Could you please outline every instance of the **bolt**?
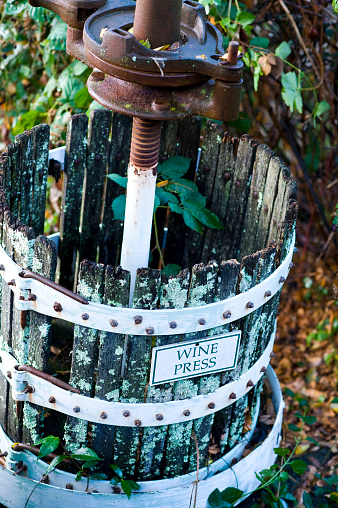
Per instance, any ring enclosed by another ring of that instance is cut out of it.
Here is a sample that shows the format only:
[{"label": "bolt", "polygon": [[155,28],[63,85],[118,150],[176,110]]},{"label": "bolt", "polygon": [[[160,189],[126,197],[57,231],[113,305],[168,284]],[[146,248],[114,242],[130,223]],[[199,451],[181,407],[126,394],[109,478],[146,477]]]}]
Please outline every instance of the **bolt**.
[{"label": "bolt", "polygon": [[36,295],[31,293],[32,294],[29,294],[27,298],[29,302],[30,301],[36,301],[37,297]]},{"label": "bolt", "polygon": [[63,309],[60,303],[56,302],[53,305],[53,310],[54,308],[55,312],[61,312]]},{"label": "bolt", "polygon": [[237,180],[235,185],[236,185],[237,188],[240,188],[241,186],[241,182],[238,180]]},{"label": "bolt", "polygon": [[282,276],[281,278],[280,276],[279,282],[280,284],[284,283],[286,279],[284,279],[286,278]]},{"label": "bolt", "polygon": [[205,325],[206,321],[204,318],[200,318],[198,321],[198,324],[203,325]]},{"label": "bolt", "polygon": [[17,476],[18,475],[22,472],[28,471],[27,470],[27,465],[23,464],[16,472]]},{"label": "bolt", "polygon": [[204,174],[206,174],[210,173],[210,167],[209,165],[205,165],[204,164],[203,169]]},{"label": "bolt", "polygon": [[275,357],[277,355],[273,352],[271,352],[270,355],[271,358]]},{"label": "bolt", "polygon": [[50,396],[52,397],[48,397],[50,398],[48,399],[49,403],[53,404],[57,401],[56,400],[54,396]]},{"label": "bolt", "polygon": [[235,398],[236,400],[236,395],[233,391],[229,396],[229,398],[234,400]]},{"label": "bolt", "polygon": [[263,366],[260,371],[260,372],[265,373],[266,372],[266,368],[267,367]]},{"label": "bolt", "polygon": [[73,410],[75,413],[79,413],[80,411],[80,407],[79,406],[75,406],[73,409]]},{"label": "bolt", "polygon": [[34,388],[30,385],[27,385],[24,390],[25,395],[26,394],[28,393],[32,393],[34,392]]},{"label": "bolt", "polygon": [[134,316],[134,320],[135,324],[141,324],[143,320],[143,317],[139,315],[135,315],[137,316]]},{"label": "bolt", "polygon": [[215,408],[215,403],[211,402],[208,404],[208,408],[213,409]]},{"label": "bolt", "polygon": [[25,299],[26,298],[22,295],[20,295],[19,298],[19,300],[24,301]]},{"label": "bolt", "polygon": [[227,53],[228,53],[227,60],[228,61],[230,65],[236,65],[237,63],[238,56],[239,44],[237,41],[230,41]]},{"label": "bolt", "polygon": [[95,155],[95,161],[101,161],[102,159],[102,155],[98,153],[96,154]]},{"label": "bolt", "polygon": [[158,111],[169,111],[171,107],[171,105],[169,101],[162,99],[154,99],[152,104],[154,109]]},{"label": "bolt", "polygon": [[188,410],[184,410],[183,413],[184,416],[189,416],[190,414],[190,410],[186,409]]},{"label": "bolt", "polygon": [[140,420],[135,420],[135,422],[134,422],[136,427],[140,427],[142,423]]},{"label": "bolt", "polygon": [[254,306],[253,302],[249,301],[250,302],[247,302],[246,306],[249,310],[249,308],[254,308]]},{"label": "bolt", "polygon": [[89,319],[89,315],[87,313],[83,313],[81,316],[82,319],[84,320],[88,320]]},{"label": "bolt", "polygon": [[231,311],[229,310],[225,311],[223,314],[223,318],[225,319],[229,319],[231,316]]},{"label": "bolt", "polygon": [[67,483],[65,488],[69,490],[73,490],[73,484],[69,483]]},{"label": "bolt", "polygon": [[152,327],[148,327],[150,328],[146,328],[145,330],[148,335],[153,335],[154,333],[154,328]]},{"label": "bolt", "polygon": [[251,380],[249,380],[247,384],[247,387],[253,387],[254,385],[253,381]]},{"label": "bolt", "polygon": [[231,174],[228,172],[224,172],[223,177],[223,178],[227,183],[231,178]]},{"label": "bolt", "polygon": [[171,329],[175,329],[177,327],[177,323],[174,321],[173,321],[169,323],[169,325]]},{"label": "bolt", "polygon": [[156,414],[156,420],[161,421],[163,420],[163,415],[161,414]]},{"label": "bolt", "polygon": [[272,294],[273,293],[269,290],[268,290],[264,293],[264,297],[270,297]]},{"label": "bolt", "polygon": [[100,415],[100,418],[103,419],[107,419],[108,417],[108,415],[104,412],[103,411]]},{"label": "bolt", "polygon": [[258,199],[259,195],[257,191],[254,191],[253,193],[253,197],[256,199]]},{"label": "bolt", "polygon": [[118,322],[115,320],[113,319],[112,318],[109,322],[112,327],[116,327],[118,326]]},{"label": "bolt", "polygon": [[7,371],[7,376],[10,380],[12,378],[12,374],[11,371]]},{"label": "bolt", "polygon": [[11,280],[7,282],[8,286],[15,286],[16,284],[14,279]]},{"label": "bolt", "polygon": [[268,213],[268,206],[266,205],[264,205],[264,212],[267,213]]},{"label": "bolt", "polygon": [[116,154],[116,159],[118,160],[122,160],[123,156],[123,154],[119,152],[119,153]]},{"label": "bolt", "polygon": [[1,264],[0,267],[0,271],[5,271],[5,268],[3,264]]},{"label": "bolt", "polygon": [[130,412],[128,410],[124,410],[126,411],[123,411],[123,416],[125,417],[129,417],[130,416]]},{"label": "bolt", "polygon": [[78,156],[76,159],[75,157],[74,164],[75,165],[80,165],[81,161],[81,160]]},{"label": "bolt", "polygon": [[27,179],[25,179],[24,183],[25,187],[27,187],[29,183],[29,180]]},{"label": "bolt", "polygon": [[40,182],[42,181],[43,177],[43,170],[39,170],[38,175]]}]

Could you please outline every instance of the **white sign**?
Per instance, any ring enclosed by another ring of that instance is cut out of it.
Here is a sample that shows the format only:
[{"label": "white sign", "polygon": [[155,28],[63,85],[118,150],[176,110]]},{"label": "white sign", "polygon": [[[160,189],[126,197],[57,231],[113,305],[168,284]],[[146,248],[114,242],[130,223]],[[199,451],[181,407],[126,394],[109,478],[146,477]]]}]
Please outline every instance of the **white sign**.
[{"label": "white sign", "polygon": [[193,341],[179,343],[163,346],[153,348],[150,381],[150,385],[155,385],[198,376],[234,369],[236,366],[237,362],[241,331],[234,331],[234,332]]}]

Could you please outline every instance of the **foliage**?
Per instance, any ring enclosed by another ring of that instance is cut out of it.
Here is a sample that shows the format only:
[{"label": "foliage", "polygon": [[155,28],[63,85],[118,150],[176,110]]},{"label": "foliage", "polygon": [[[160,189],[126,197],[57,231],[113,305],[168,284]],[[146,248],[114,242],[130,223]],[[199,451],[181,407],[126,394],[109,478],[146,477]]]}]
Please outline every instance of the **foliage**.
[{"label": "foliage", "polygon": [[125,479],[121,470],[117,465],[110,465],[114,472],[114,476],[110,481],[110,483],[114,486],[118,486],[119,484],[129,500],[133,490],[137,491],[141,489],[140,488],[139,484],[134,481],[129,479]]}]

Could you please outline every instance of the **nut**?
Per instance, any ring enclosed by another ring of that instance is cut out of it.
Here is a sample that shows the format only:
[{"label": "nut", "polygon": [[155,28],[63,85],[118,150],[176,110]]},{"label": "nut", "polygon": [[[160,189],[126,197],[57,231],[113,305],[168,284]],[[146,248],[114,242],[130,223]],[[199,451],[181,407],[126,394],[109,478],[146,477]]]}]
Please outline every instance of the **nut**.
[{"label": "nut", "polygon": [[223,318],[225,319],[229,319],[231,316],[231,311],[229,310],[225,311],[223,314]]},{"label": "nut", "polygon": [[50,396],[52,397],[49,397],[48,402],[52,404],[56,402],[56,400],[54,396]]},{"label": "nut", "polygon": [[161,421],[162,421],[164,417],[163,416],[162,414],[156,414],[156,420]]},{"label": "nut", "polygon": [[123,416],[125,417],[129,417],[130,415],[130,411],[126,410],[124,411],[123,412]]},{"label": "nut", "polygon": [[187,409],[183,411],[183,415],[185,416],[189,416],[190,414],[190,410]]},{"label": "nut", "polygon": [[118,322],[115,320],[113,319],[112,318],[109,322],[112,327],[116,327],[118,326]]},{"label": "nut", "polygon": [[134,422],[136,427],[140,427],[142,424],[143,423],[139,420],[135,420],[135,422]]},{"label": "nut", "polygon": [[54,308],[55,312],[61,312],[63,309],[60,303],[56,302],[53,305],[53,310]]},{"label": "nut", "polygon": [[75,413],[79,413],[80,411],[80,407],[79,406],[75,406],[73,409],[73,410]]},{"label": "nut", "polygon": [[173,321],[169,323],[169,325],[171,329],[175,329],[177,327],[177,323],[174,321]]},{"label": "nut", "polygon": [[215,403],[214,402],[210,402],[208,405],[208,408],[213,409],[215,408]]},{"label": "nut", "polygon": [[137,316],[134,316],[134,320],[135,324],[141,324],[143,320],[143,317],[139,315],[135,315]]},{"label": "nut", "polygon": [[235,399],[237,398],[235,393],[233,391],[229,396],[229,398],[234,400]]}]

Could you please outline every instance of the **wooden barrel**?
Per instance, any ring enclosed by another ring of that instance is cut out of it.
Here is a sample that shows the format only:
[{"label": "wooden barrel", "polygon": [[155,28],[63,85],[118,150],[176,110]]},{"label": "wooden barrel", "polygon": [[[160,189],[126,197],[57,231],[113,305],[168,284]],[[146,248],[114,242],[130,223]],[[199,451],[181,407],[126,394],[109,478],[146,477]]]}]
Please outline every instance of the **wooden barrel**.
[{"label": "wooden barrel", "polygon": [[[123,228],[122,220],[113,218],[112,202],[126,191],[106,176],[114,172],[125,177],[128,162],[131,132],[130,119],[99,108],[91,113],[89,124],[86,115],[74,115],[68,126],[64,163],[55,153],[48,165],[49,127],[40,125],[18,136],[0,157],[1,195],[0,232],[2,249],[1,340],[2,360],[0,378],[0,424],[12,441],[32,444],[45,434],[60,436],[70,452],[88,444],[101,457],[99,472],[110,474],[109,464],[118,464],[126,477],[141,481],[171,478],[205,467],[210,461],[209,447],[211,443],[220,451],[212,459],[219,458],[241,442],[257,411],[264,373],[273,343],[273,335],[280,291],[289,269],[297,210],[296,186],[283,162],[267,147],[246,136],[231,139],[218,125],[209,122],[202,131],[198,118],[166,123],[163,127],[160,162],[177,154],[191,159],[189,175],[206,199],[206,207],[217,215],[223,227],[215,230],[205,227],[201,234],[185,226],[182,214],[159,213],[157,224],[160,246],[166,236],[165,260],[183,267],[178,275],[167,277],[160,269],[141,267],[137,274],[132,309],[128,309],[129,273],[118,266]],[[189,375],[153,384],[150,375],[153,368],[152,352],[187,343],[197,347],[213,337],[235,337],[241,334],[236,366],[205,375]],[[80,396],[65,391],[65,408],[60,404],[53,385],[35,385],[33,394],[15,389],[4,360],[6,354],[14,357],[14,363],[25,364],[64,381],[80,391]],[[64,168],[59,247],[53,239],[43,236],[48,172],[58,179]],[[157,408],[177,408],[181,417],[159,412],[148,418],[149,404]],[[101,412],[91,420],[87,415],[83,396]],[[57,281],[66,291],[37,280],[35,274]],[[111,420],[107,402],[124,416]],[[142,409],[142,418],[134,417],[135,403]],[[32,272],[33,276],[20,274],[21,267]],[[76,290],[80,298],[67,294],[67,290]]]}]

